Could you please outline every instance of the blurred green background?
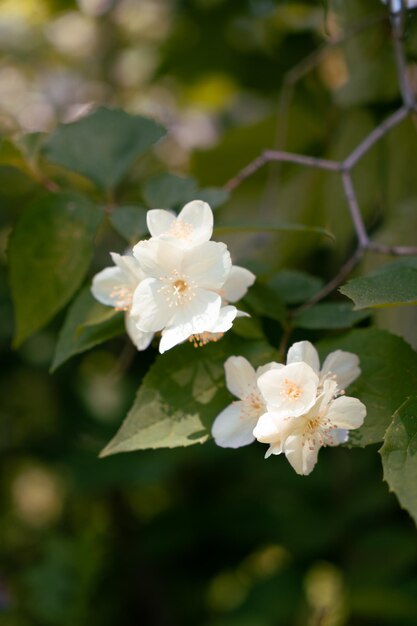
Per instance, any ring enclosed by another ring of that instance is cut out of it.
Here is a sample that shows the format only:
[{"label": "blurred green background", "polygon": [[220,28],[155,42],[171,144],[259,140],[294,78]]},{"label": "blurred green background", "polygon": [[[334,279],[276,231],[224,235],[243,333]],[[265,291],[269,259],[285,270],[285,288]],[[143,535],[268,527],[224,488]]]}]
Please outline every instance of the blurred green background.
[{"label": "blurred green background", "polygon": [[[348,153],[382,118],[400,104],[386,11],[378,0],[313,1],[243,0],[1,0],[0,5],[0,130],[4,139],[0,147],[0,466],[0,624],[7,626],[411,626],[417,625],[417,537],[413,524],[386,489],[376,448],[323,450],[316,470],[307,478],[297,476],[283,458],[263,459],[264,448],[257,444],[237,451],[217,449],[213,442],[192,448],[134,453],[98,460],[98,453],[116,431],[155,352],[133,353],[125,339],[116,339],[69,362],[51,376],[48,371],[63,315],[17,350],[11,351],[13,320],[5,265],[8,234],[37,183],[11,164],[9,137],[16,133],[52,130],[57,123],[73,120],[101,102],[153,117],[168,127],[169,134],[152,159],[141,160],[119,193],[124,200],[142,202],[141,180],[164,171],[196,177],[201,185],[220,186],[267,146],[337,158]],[[281,268],[306,269],[325,279],[333,275],[355,242],[338,179],[330,174],[278,165],[265,168],[239,188],[218,212],[227,218],[264,218],[326,226],[337,236],[337,247],[311,236],[289,235],[229,239],[234,260],[266,274]],[[415,124],[408,119],[381,141],[355,169],[355,181],[369,229],[379,242],[415,244],[417,191]],[[379,325],[399,332],[416,345],[414,308],[378,315]],[[99,237],[91,274],[108,264],[108,250],[124,251],[124,242],[106,227]],[[417,13],[408,14],[406,29],[410,79],[417,85]],[[289,71],[325,43],[337,39],[344,41],[328,48],[296,83]],[[293,337],[317,340],[321,334],[316,331]],[[365,267],[374,267],[376,259],[365,259]]]}]

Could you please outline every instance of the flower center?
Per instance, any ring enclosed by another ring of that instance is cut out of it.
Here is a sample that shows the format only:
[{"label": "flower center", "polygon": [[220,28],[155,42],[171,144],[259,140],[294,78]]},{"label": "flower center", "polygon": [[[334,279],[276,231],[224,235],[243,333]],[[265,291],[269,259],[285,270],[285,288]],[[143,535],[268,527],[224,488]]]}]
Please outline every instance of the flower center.
[{"label": "flower center", "polygon": [[265,404],[259,392],[253,391],[243,398],[243,408],[241,414],[241,419],[246,418],[255,419],[259,417],[265,410]]},{"label": "flower center", "polygon": [[292,381],[287,378],[284,379],[281,391],[281,396],[283,396],[291,401],[295,401],[295,400],[299,399],[302,394],[302,389],[299,385]]},{"label": "flower center", "polygon": [[207,331],[199,334],[194,334],[189,337],[188,341],[193,344],[195,348],[202,347],[207,344],[211,342],[217,342],[223,337],[224,333],[220,332],[216,333],[212,333]]},{"label": "flower center", "polygon": [[168,231],[168,234],[178,238],[187,240],[191,238],[193,233],[194,227],[193,225],[184,221],[180,218],[177,218],[171,225]]},{"label": "flower center", "polygon": [[183,306],[194,299],[195,295],[195,285],[194,281],[185,276],[180,274],[177,270],[174,270],[170,276],[164,276],[160,278],[162,285],[159,289],[159,292],[165,296],[167,304],[169,308]]},{"label": "flower center", "polygon": [[128,287],[124,285],[114,287],[109,296],[114,300],[114,308],[118,311],[127,311],[131,308],[132,302],[132,290]]}]

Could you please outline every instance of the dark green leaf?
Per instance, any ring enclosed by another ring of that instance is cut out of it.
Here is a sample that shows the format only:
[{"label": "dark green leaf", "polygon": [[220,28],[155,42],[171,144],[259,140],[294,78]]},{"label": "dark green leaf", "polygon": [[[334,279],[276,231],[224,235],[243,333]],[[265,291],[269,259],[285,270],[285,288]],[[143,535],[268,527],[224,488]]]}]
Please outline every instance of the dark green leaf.
[{"label": "dark green leaf", "polygon": [[134,206],[122,206],[115,209],[110,216],[110,222],[118,233],[130,243],[135,243],[144,236],[149,236],[146,221],[146,209]]},{"label": "dark green leaf", "polygon": [[42,196],[23,212],[11,237],[9,250],[11,287],[15,310],[16,325],[15,346],[19,345],[28,337],[43,326],[66,304],[82,282],[91,259],[93,238],[104,214],[84,198],[74,194],[63,193]]},{"label": "dark green leaf", "polygon": [[45,153],[48,159],[64,167],[84,175],[103,189],[112,189],[118,184],[136,158],[142,155],[156,142],[164,136],[165,130],[158,124],[152,120],[139,116],[130,115],[122,110],[100,107],[89,115],[73,123],[60,125],[45,144]]},{"label": "dark green leaf", "polygon": [[123,314],[110,307],[106,307],[97,302],[91,294],[89,287],[85,287],[78,295],[70,307],[59,337],[50,371],[55,371],[58,367],[71,357],[125,332]]},{"label": "dark green leaf", "polygon": [[384,472],[384,477],[390,488],[397,496],[402,507],[407,510],[417,524],[417,397],[414,396],[406,400],[394,414],[392,423],[387,429],[384,439],[384,443],[380,451]]},{"label": "dark green leaf", "polygon": [[187,178],[168,173],[165,173],[154,177],[145,182],[142,193],[147,204],[151,208],[173,209],[181,206],[192,200],[197,199],[198,186],[194,178]]},{"label": "dark green leaf", "polygon": [[181,346],[158,358],[145,377],[139,389],[134,403],[127,417],[116,435],[103,451],[102,456],[141,449],[184,446],[202,443],[208,439],[212,423],[217,415],[231,400],[224,384],[224,361],[232,354],[248,356],[254,364],[260,364],[277,358],[267,343],[250,341],[243,343],[240,338],[229,335],[217,343],[197,349],[190,345]]},{"label": "dark green leaf", "polygon": [[347,390],[348,395],[358,397],[365,405],[367,409],[367,415],[363,426],[359,430],[351,431],[350,444],[357,446],[364,446],[382,441],[386,430],[390,423],[393,414],[406,398],[416,393],[417,385],[417,353],[402,339],[385,331],[374,329],[357,329],[348,334],[333,340],[322,341],[317,346],[322,357],[326,356],[329,352],[340,349],[352,352],[359,356],[362,374]]},{"label": "dark green leaf", "polygon": [[285,322],[286,318],[286,310],[278,294],[268,286],[258,281],[256,281],[245,296],[245,300],[253,310],[255,312],[259,315],[271,318],[280,322]]},{"label": "dark green leaf", "polygon": [[198,190],[196,198],[204,201],[208,203],[212,209],[214,209],[224,204],[230,197],[230,193],[224,189],[220,188],[211,187]]},{"label": "dark green leaf", "polygon": [[368,276],[359,277],[352,280],[340,288],[340,292],[350,298],[355,304],[355,309],[360,309],[368,307],[377,307],[396,306],[417,304],[417,268],[410,266],[400,265],[396,263]]},{"label": "dark green leaf", "polygon": [[214,231],[216,235],[234,233],[238,234],[243,233],[269,232],[271,233],[288,232],[308,234],[314,234],[334,240],[334,237],[330,231],[320,227],[307,226],[302,224],[298,224],[284,223],[271,225],[265,224],[245,224],[239,221],[239,224],[219,224],[215,227]]},{"label": "dark green leaf", "polygon": [[284,303],[290,305],[294,305],[299,304],[308,300],[320,290],[324,283],[322,279],[300,271],[294,270],[283,270],[270,279],[267,284],[279,295]]},{"label": "dark green leaf", "polygon": [[294,326],[309,329],[336,329],[349,328],[357,324],[364,319],[370,316],[370,312],[364,311],[358,312],[353,310],[352,305],[347,303],[331,303],[319,303],[312,307],[306,309],[294,316]]}]

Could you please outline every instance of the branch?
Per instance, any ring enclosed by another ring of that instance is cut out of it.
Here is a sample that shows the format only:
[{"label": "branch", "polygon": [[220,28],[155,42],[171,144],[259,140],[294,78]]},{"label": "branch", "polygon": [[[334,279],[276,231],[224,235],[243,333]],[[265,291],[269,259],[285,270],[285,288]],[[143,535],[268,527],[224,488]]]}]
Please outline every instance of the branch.
[{"label": "branch", "polygon": [[404,47],[404,24],[405,4],[404,0],[391,0],[390,4],[391,12],[390,18],[393,37],[393,44],[398,80],[404,106],[410,111],[416,109],[416,101],[407,76],[407,70],[406,57]]}]

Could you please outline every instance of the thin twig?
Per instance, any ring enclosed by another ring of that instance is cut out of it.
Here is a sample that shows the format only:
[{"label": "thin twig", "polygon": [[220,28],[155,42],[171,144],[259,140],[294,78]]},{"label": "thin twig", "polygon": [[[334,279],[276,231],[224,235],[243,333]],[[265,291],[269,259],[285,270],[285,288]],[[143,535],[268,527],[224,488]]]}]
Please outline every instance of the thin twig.
[{"label": "thin twig", "polygon": [[243,181],[251,176],[267,163],[274,161],[281,162],[287,162],[315,168],[337,172],[341,171],[341,166],[340,162],[283,151],[265,150],[262,154],[253,160],[236,175],[225,184],[225,188],[230,191],[240,185]]},{"label": "thin twig", "polygon": [[365,248],[369,245],[369,240],[361,213],[350,173],[347,171],[343,171],[341,177],[346,199],[351,217],[353,222],[360,246]]},{"label": "thin twig", "polygon": [[293,315],[297,314],[306,309],[319,302],[332,293],[337,287],[343,283],[352,271],[359,263],[363,257],[367,248],[359,247],[354,252],[341,267],[338,273],[325,285],[305,303],[293,311]]},{"label": "thin twig", "polygon": [[393,128],[406,118],[409,113],[409,109],[403,106],[387,118],[368,135],[351,153],[342,163],[343,168],[350,171],[357,163],[370,149],[377,142],[383,137]]},{"label": "thin twig", "polygon": [[390,16],[393,39],[394,54],[396,63],[398,80],[401,93],[404,105],[409,111],[415,109],[416,104],[414,95],[407,76],[407,67],[404,46],[404,37],[403,33],[404,29],[404,23],[405,5],[403,0],[400,0],[400,10],[394,11],[393,8],[393,4],[391,1],[391,7],[392,11]]}]

